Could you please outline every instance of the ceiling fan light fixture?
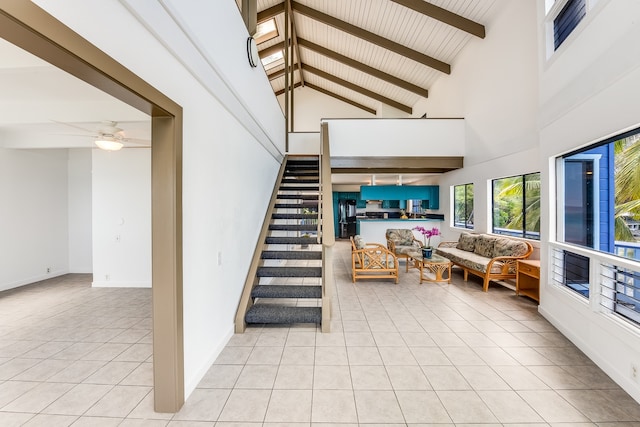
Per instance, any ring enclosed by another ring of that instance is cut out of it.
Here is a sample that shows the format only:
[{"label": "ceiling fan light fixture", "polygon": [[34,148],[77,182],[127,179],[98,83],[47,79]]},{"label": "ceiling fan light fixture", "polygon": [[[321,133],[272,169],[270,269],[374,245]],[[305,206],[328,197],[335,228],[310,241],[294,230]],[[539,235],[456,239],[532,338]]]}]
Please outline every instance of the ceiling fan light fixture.
[{"label": "ceiling fan light fixture", "polygon": [[116,151],[120,150],[123,146],[123,143],[115,139],[109,138],[101,138],[103,139],[99,139],[95,140],[95,144],[101,149],[105,150],[106,151]]}]

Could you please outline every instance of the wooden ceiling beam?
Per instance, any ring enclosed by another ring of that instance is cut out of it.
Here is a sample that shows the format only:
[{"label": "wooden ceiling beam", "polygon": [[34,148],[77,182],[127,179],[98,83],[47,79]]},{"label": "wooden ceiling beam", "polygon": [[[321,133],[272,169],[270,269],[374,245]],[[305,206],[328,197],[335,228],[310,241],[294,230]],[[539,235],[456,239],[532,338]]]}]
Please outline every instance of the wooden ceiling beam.
[{"label": "wooden ceiling beam", "polygon": [[[285,89],[282,89],[277,91],[276,90],[275,95],[276,97],[281,95],[285,93]],[[302,83],[298,82],[296,84],[295,82],[294,88],[300,87]]]},{"label": "wooden ceiling beam", "polygon": [[285,3],[283,2],[257,13],[257,24],[268,20],[280,14],[284,13],[285,9]]},{"label": "wooden ceiling beam", "polygon": [[379,94],[370,90],[366,89],[328,73],[311,66],[305,64],[303,68],[306,71],[325,79],[335,83],[366,96],[398,109],[409,114],[412,114],[412,107],[408,106]]},{"label": "wooden ceiling beam", "polygon": [[442,172],[463,168],[463,157],[449,157],[445,156],[441,157],[378,157],[366,156],[364,157],[331,157],[331,165],[333,173],[369,173],[373,172],[386,173],[417,173]]},{"label": "wooden ceiling beam", "polygon": [[422,0],[390,0],[396,3],[437,20],[461,30],[483,39],[485,38],[485,27],[482,25],[476,22],[456,14],[448,10],[429,3]]},{"label": "wooden ceiling beam", "polygon": [[450,65],[441,61],[388,39],[336,18],[314,9],[296,2],[292,2],[293,10],[317,21],[333,27],[398,54],[404,56],[422,64],[447,74],[451,74],[451,69]]},{"label": "wooden ceiling beam", "polygon": [[334,98],[351,105],[356,107],[369,113],[374,115],[378,114],[376,110],[365,106],[349,99],[312,84],[307,81],[304,85],[314,90]]},{"label": "wooden ceiling beam", "polygon": [[[273,80],[280,77],[284,76],[285,71],[283,68],[282,70],[276,71],[272,73],[267,75],[267,76],[269,80]],[[297,62],[295,65],[294,63],[294,69],[297,70],[299,69],[299,66]]]},{"label": "wooden ceiling beam", "polygon": [[248,30],[250,36],[252,36],[256,33],[257,19],[257,0],[242,0],[242,6],[241,10],[244,23]]},{"label": "wooden ceiling beam", "polygon": [[[285,0],[289,2],[287,8],[291,24],[292,40],[292,49],[294,49],[295,54],[297,58],[297,61],[300,65],[301,72],[299,74],[300,80],[303,87],[305,85],[304,76],[302,70],[303,62],[302,64],[302,59],[300,55],[300,50],[298,42],[296,24],[295,25],[294,15],[291,8],[291,0]],[[292,62],[296,61],[294,59]]]},{"label": "wooden ceiling beam", "polygon": [[259,51],[259,56],[260,58],[264,58],[273,54],[279,51],[280,51],[284,50],[285,46],[285,42],[281,42],[274,45]]},{"label": "wooden ceiling beam", "polygon": [[420,87],[411,83],[367,65],[319,45],[302,38],[298,38],[297,41],[299,45],[358,70],[365,73],[414,93],[425,98],[428,98],[428,90]]}]

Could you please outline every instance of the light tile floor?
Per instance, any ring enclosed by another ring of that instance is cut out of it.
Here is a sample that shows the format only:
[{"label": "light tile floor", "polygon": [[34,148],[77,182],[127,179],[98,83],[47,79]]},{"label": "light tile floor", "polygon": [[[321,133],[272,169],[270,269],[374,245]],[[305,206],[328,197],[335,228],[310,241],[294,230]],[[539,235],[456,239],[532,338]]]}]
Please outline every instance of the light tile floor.
[{"label": "light tile floor", "polygon": [[156,414],[152,410],[151,347],[151,295],[149,289],[91,289],[88,275],[71,275],[0,293],[0,426],[259,426],[397,426],[510,425],[517,427],[524,425],[640,427],[640,407],[539,314],[535,303],[503,287],[492,285],[488,294],[481,292],[479,280],[462,281],[461,272],[454,272],[453,284],[418,284],[418,271],[401,272],[400,285],[379,281],[350,283],[349,243],[339,241],[335,266],[337,285],[331,334],[322,334],[314,326],[254,328],[234,336],[178,414]]}]

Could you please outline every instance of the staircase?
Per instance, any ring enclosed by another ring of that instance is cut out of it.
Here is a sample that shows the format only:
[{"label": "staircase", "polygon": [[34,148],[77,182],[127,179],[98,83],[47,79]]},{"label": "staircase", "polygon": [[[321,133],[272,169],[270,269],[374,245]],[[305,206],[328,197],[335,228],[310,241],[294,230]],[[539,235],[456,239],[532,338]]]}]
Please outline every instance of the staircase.
[{"label": "staircase", "polygon": [[256,270],[250,295],[249,307],[244,317],[244,324],[271,324],[322,323],[322,247],[318,237],[319,203],[320,191],[319,176],[320,174],[318,156],[303,156],[301,157],[287,157],[281,175],[271,212],[267,233],[262,245],[259,264]]}]

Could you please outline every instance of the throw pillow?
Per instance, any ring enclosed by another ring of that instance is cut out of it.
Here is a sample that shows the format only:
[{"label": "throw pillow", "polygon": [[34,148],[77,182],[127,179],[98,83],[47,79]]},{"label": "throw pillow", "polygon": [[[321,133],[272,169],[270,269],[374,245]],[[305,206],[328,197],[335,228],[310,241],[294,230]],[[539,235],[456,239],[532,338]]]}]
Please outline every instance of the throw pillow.
[{"label": "throw pillow", "polygon": [[459,249],[466,251],[473,252],[475,249],[476,236],[469,233],[460,234],[458,242],[456,246]]},{"label": "throw pillow", "polygon": [[494,258],[494,248],[495,242],[497,238],[483,234],[477,237],[474,252],[479,255],[489,258]]}]

